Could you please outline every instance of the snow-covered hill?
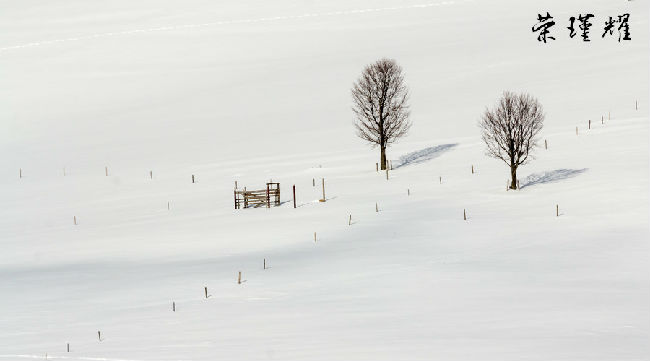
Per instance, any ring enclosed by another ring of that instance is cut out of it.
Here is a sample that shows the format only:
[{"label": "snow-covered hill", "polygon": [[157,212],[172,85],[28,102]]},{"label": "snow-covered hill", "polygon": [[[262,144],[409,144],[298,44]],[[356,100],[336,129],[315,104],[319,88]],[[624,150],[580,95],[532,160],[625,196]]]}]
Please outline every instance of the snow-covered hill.
[{"label": "snow-covered hill", "polygon": [[[421,1],[241,1],[236,3],[201,1],[112,1],[108,3],[57,0],[42,3],[0,1],[0,194],[0,359],[147,360],[644,360],[650,356],[649,255],[648,3],[644,1]],[[402,64],[411,92],[413,127],[410,136],[388,150],[395,168],[388,179],[374,168],[379,154],[354,137],[349,89],[364,65],[387,55]],[[520,169],[521,191],[505,191],[508,171],[501,162],[485,157],[477,125],[478,117],[505,89],[531,92],[544,105],[547,116],[542,136],[550,146],[538,149],[535,161]],[[233,210],[233,186],[261,188],[271,179],[281,183],[283,205],[270,209]],[[633,41],[622,43],[600,36],[602,19],[629,11]],[[596,15],[590,44],[568,38],[565,20],[585,11]],[[540,44],[530,30],[538,13],[548,11],[557,19],[555,43]],[[296,184],[297,209],[291,203],[291,186]],[[318,202],[325,177],[327,202]]]}]

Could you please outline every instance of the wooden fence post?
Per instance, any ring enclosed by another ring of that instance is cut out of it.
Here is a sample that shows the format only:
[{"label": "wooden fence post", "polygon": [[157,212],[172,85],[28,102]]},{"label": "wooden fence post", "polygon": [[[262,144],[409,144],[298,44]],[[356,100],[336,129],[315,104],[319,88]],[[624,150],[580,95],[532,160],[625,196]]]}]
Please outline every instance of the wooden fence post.
[{"label": "wooden fence post", "polygon": [[106,165],[105,168],[105,176],[108,176],[108,169]]},{"label": "wooden fence post", "polygon": [[248,206],[248,199],[246,193],[246,187],[244,187],[244,208],[247,208]]},{"label": "wooden fence post", "polygon": [[323,197],[322,202],[325,202],[326,201],[325,188],[325,180],[326,179],[322,178],[322,193]]},{"label": "wooden fence post", "polygon": [[407,188],[407,195],[410,196],[410,189]]},{"label": "wooden fence post", "polygon": [[266,192],[267,208],[270,208],[270,191],[269,187],[270,187],[268,183],[267,184]]},{"label": "wooden fence post", "polygon": [[102,340],[101,339],[101,331],[98,331],[98,339],[101,343]]},{"label": "wooden fence post", "polygon": [[379,169],[378,168],[378,163],[376,163],[376,171],[377,173]]},{"label": "wooden fence post", "polygon": [[315,178],[312,178],[312,184],[314,188],[315,186]]},{"label": "wooden fence post", "polygon": [[67,343],[67,351],[69,354],[70,350],[70,345],[71,344]]},{"label": "wooden fence post", "polygon": [[589,118],[588,125],[588,129],[591,129],[591,121]]},{"label": "wooden fence post", "polygon": [[78,225],[77,224],[76,216],[73,216],[73,221],[74,225]]},{"label": "wooden fence post", "polygon": [[195,177],[192,173],[192,178],[191,176],[192,180],[192,183],[195,183]]},{"label": "wooden fence post", "polygon": [[378,205],[376,202],[376,212],[378,212]]},{"label": "wooden fence post", "polygon": [[19,171],[19,178],[22,178],[22,168],[20,168]]},{"label": "wooden fence post", "polygon": [[351,225],[351,218],[352,218],[350,214],[349,216],[349,225]]},{"label": "wooden fence post", "polygon": [[545,146],[546,151],[548,148],[547,141],[546,138],[544,142]]},{"label": "wooden fence post", "polygon": [[241,284],[241,273],[243,272],[239,271],[238,274],[238,284]]},{"label": "wooden fence post", "polygon": [[472,164],[471,169],[471,173],[474,174],[474,168]]},{"label": "wooden fence post", "polygon": [[556,217],[559,217],[559,205],[556,204]]},{"label": "wooden fence post", "polygon": [[576,135],[578,135],[578,129],[577,125],[575,129]]},{"label": "wooden fence post", "polygon": [[175,302],[172,303],[172,309],[174,313],[176,311]]},{"label": "wooden fence post", "polygon": [[314,241],[315,243],[317,239],[317,235],[315,231],[314,233]]},{"label": "wooden fence post", "polygon": [[439,184],[442,184],[442,178],[443,177],[439,176]]},{"label": "wooden fence post", "polygon": [[463,212],[463,216],[464,220],[467,220],[466,215],[466,211],[464,208]]},{"label": "wooden fence post", "polygon": [[293,185],[293,205],[295,209],[296,207],[296,187],[297,186]]},{"label": "wooden fence post", "polygon": [[207,286],[205,287],[204,288],[205,298],[207,299],[209,297],[208,292]]},{"label": "wooden fence post", "polygon": [[150,170],[149,174],[150,172],[150,179],[154,178],[153,177],[152,170]]},{"label": "wooden fence post", "polygon": [[263,268],[265,271],[266,267],[266,261],[264,257],[263,262]]}]

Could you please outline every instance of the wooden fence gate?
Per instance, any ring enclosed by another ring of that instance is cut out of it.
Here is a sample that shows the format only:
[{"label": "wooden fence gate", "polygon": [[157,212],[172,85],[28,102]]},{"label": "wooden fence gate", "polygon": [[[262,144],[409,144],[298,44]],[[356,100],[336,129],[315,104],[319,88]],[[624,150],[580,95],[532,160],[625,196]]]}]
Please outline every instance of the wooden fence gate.
[{"label": "wooden fence gate", "polygon": [[234,189],[234,203],[235,209],[254,207],[266,206],[268,209],[272,203],[276,206],[280,205],[280,183],[266,183],[266,189],[249,191],[245,188],[242,190]]}]

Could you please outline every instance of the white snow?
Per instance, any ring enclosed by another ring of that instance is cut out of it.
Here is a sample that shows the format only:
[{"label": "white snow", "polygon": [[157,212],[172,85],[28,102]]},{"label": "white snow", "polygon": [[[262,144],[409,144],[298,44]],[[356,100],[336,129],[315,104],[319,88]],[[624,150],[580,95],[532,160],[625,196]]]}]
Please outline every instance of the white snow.
[{"label": "white snow", "polygon": [[[0,360],[45,359],[109,360],[644,360],[650,358],[649,254],[648,2],[642,1],[404,1],[137,1],[0,1],[0,267]],[[410,136],[388,150],[394,166],[389,179],[374,170],[379,154],[354,136],[349,88],[365,65],[383,56],[395,58],[404,68],[411,91],[413,126]],[[529,91],[543,103],[547,116],[542,136],[550,148],[539,147],[534,161],[520,169],[521,191],[505,191],[508,170],[502,162],[485,157],[477,124],[480,114],[506,90]],[[283,205],[275,208],[233,210],[233,186],[262,189],[270,178],[281,183]],[[631,42],[599,37],[605,18],[631,12]],[[568,17],[587,12],[595,13],[591,43],[568,38]],[[530,29],[539,13],[548,11],[556,18],[555,43],[539,44]],[[291,186],[296,184],[298,208],[292,208]],[[325,177],[327,202],[318,202]]]}]

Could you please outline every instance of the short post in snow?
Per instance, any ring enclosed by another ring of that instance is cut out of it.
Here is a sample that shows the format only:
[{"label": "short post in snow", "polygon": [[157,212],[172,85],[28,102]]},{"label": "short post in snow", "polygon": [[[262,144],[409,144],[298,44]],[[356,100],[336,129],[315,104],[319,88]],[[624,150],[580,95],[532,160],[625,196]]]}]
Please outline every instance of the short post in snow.
[{"label": "short post in snow", "polygon": [[320,201],[320,202],[324,202],[326,201],[325,188],[325,180],[326,179],[322,178],[322,196],[323,196],[321,200]]},{"label": "short post in snow", "polygon": [[474,174],[474,167],[472,164],[471,169],[471,173]]},{"label": "short post in snow", "polygon": [[293,185],[293,207],[296,208],[296,187],[297,186]]},{"label": "short post in snow", "polygon": [[192,183],[195,183],[195,178],[194,174],[192,174],[191,179],[192,179]]},{"label": "short post in snow", "polygon": [[109,167],[105,166],[105,176],[108,176],[108,168]]},{"label": "short post in snow", "polygon": [[560,205],[556,204],[556,217],[559,217],[559,206]]},{"label": "short post in snow", "polygon": [[348,225],[351,225],[351,220],[352,218],[350,214],[349,217],[349,221]]},{"label": "short post in snow", "polygon": [[376,206],[375,209],[376,207],[376,212],[378,212],[378,205],[376,202]]},{"label": "short post in snow", "polygon": [[548,148],[547,140],[545,139],[544,143],[545,145],[545,150],[549,149]]},{"label": "short post in snow", "polygon": [[243,272],[239,271],[238,274],[238,284],[241,284],[241,273]]},{"label": "short post in snow", "polygon": [[376,171],[377,173],[379,169],[378,168],[378,163],[376,163]]},{"label": "short post in snow", "polygon": [[463,213],[463,218],[466,222],[467,218],[466,215],[466,211],[464,208]]},{"label": "short post in snow", "polygon": [[176,310],[175,303],[173,300],[172,305],[172,311],[175,312]]}]

